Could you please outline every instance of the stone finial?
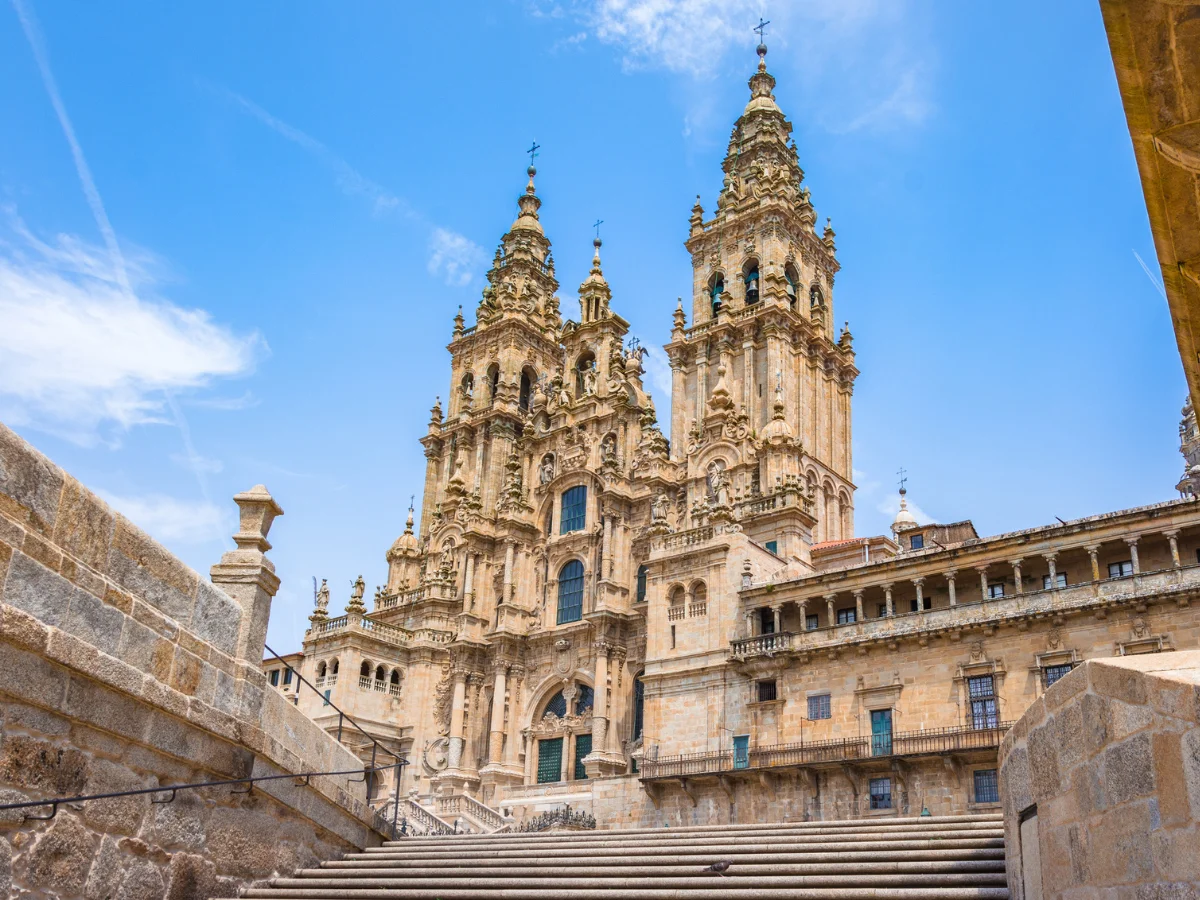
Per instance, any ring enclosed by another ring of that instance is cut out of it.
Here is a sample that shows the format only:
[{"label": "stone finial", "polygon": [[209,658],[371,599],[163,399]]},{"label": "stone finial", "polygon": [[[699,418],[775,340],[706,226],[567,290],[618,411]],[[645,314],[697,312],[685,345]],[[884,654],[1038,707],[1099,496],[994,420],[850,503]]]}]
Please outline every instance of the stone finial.
[{"label": "stone finial", "polygon": [[263,554],[271,548],[267,535],[275,518],[284,514],[282,509],[263,485],[259,484],[249,490],[235,495],[233,499],[239,507],[240,513],[239,532],[232,536],[239,550],[256,550]]},{"label": "stone finial", "polygon": [[351,598],[346,608],[346,612],[350,614],[364,614],[366,610],[363,600],[365,592],[365,583],[362,575],[359,575],[352,586]]}]

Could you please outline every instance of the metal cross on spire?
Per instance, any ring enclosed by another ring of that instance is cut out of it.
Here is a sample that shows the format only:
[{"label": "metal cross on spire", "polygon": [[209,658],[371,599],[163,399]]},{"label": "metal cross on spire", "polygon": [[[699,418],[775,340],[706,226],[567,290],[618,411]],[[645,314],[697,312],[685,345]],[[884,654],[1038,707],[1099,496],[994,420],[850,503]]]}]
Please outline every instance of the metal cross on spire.
[{"label": "metal cross on spire", "polygon": [[534,141],[531,145],[530,149],[526,151],[530,156],[530,165],[533,166],[535,159],[538,154],[537,151],[542,148]]},{"label": "metal cross on spire", "polygon": [[596,238],[599,239],[600,235],[599,233],[600,227],[603,223],[603,220],[597,219],[593,226],[596,231]]},{"label": "metal cross on spire", "polygon": [[902,466],[897,473],[899,477],[899,486],[901,491],[904,491],[906,488],[906,482],[907,480],[906,471]]},{"label": "metal cross on spire", "polygon": [[765,42],[765,29],[771,24],[770,21],[765,21],[760,17],[760,21],[758,25],[752,29],[752,30],[759,35],[760,43]]},{"label": "metal cross on spire", "polygon": [[410,505],[409,510],[412,511],[414,507],[415,501],[415,493],[410,496]]}]

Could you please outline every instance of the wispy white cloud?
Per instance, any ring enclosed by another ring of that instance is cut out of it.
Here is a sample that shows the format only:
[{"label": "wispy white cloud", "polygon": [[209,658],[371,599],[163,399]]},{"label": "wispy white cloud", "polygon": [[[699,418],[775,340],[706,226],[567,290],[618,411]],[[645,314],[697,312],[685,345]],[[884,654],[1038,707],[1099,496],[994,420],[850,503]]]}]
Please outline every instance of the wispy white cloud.
[{"label": "wispy white cloud", "polygon": [[171,461],[191,471],[198,471],[208,474],[217,474],[223,471],[224,465],[221,460],[202,456],[198,454],[192,455],[178,453],[170,455]]},{"label": "wispy white cloud", "polygon": [[289,141],[303,148],[316,157],[334,173],[336,186],[349,196],[358,196],[370,201],[374,214],[383,214],[395,211],[410,214],[407,204],[401,198],[361,173],[322,142],[303,131],[276,117],[259,105],[238,93],[227,89],[218,90],[246,112]]},{"label": "wispy white cloud", "polygon": [[[878,511],[893,519],[899,511],[899,494],[893,494],[883,498],[876,506]],[[928,514],[911,500],[906,503],[908,509],[919,523],[923,525],[937,520]]]},{"label": "wispy white cloud", "polygon": [[[701,83],[720,73],[732,52],[741,53],[748,68],[753,62],[753,48],[759,40],[750,28],[761,16],[771,19],[766,42],[772,49],[773,68],[788,67],[796,59],[817,118],[831,130],[881,129],[923,121],[931,111],[932,53],[919,34],[921,17],[914,13],[912,0],[816,0],[783,4],[751,0],[576,0],[567,7],[575,20],[586,26],[588,34],[618,50],[623,66],[629,70],[657,69],[678,73]],[[692,90],[691,107],[683,132],[689,137],[709,117],[704,106],[709,93]],[[564,13],[562,3],[529,4],[532,15],[550,18]]]},{"label": "wispy white cloud", "polygon": [[442,278],[447,284],[457,287],[466,287],[486,262],[486,254],[482,248],[461,234],[442,227],[435,227],[430,238],[430,254],[427,266],[429,272]]},{"label": "wispy white cloud", "polygon": [[185,309],[153,296],[154,281],[150,268],[141,265],[144,254],[124,260],[119,268],[110,254],[76,236],[62,235],[50,243],[36,239],[14,215],[9,239],[0,239],[0,418],[38,428],[87,445],[99,439],[102,431],[123,430],[138,424],[172,422],[167,393],[204,387],[215,379],[247,374],[265,344],[257,334],[240,335],[217,323],[203,310]]},{"label": "wispy white cloud", "polygon": [[231,535],[236,524],[233,511],[206,501],[188,501],[160,494],[135,496],[117,495],[101,490],[97,494],[114,508],[157,540],[165,544],[200,544],[212,542],[215,536]]}]

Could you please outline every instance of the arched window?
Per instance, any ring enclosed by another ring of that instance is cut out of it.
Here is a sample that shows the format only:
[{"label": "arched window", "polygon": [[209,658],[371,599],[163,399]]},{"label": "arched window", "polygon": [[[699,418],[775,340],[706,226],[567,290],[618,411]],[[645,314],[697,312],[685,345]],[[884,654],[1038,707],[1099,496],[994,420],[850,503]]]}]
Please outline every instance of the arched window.
[{"label": "arched window", "polygon": [[635,740],[641,738],[643,732],[644,718],[644,685],[642,681],[643,672],[639,672],[634,681],[634,704],[633,727],[632,739]]},{"label": "arched window", "polygon": [[339,660],[335,657],[332,661],[330,665],[329,674],[333,675],[337,675],[339,671]]},{"label": "arched window", "polygon": [[646,565],[640,565],[637,570],[636,595],[636,602],[642,602],[646,600],[648,568]]},{"label": "arched window", "polygon": [[385,667],[381,665],[376,668],[375,673],[375,680],[378,682],[384,682],[386,678],[386,672]]},{"label": "arched window", "polygon": [[548,713],[551,713],[559,718],[564,718],[566,715],[566,701],[560,689],[546,704],[543,711],[543,717]]},{"label": "arched window", "polygon": [[594,703],[594,692],[592,688],[586,685],[580,684],[577,687],[577,692],[575,700],[575,715],[580,716],[593,709]]},{"label": "arched window", "polygon": [[391,673],[390,678],[390,684],[397,687],[400,683],[400,675],[399,670],[394,669]]},{"label": "arched window", "polygon": [[785,271],[786,291],[789,305],[793,310],[796,308],[797,298],[796,278],[795,273],[791,266],[786,266]]},{"label": "arched window", "polygon": [[677,585],[670,591],[669,602],[672,607],[682,607],[684,604],[685,594],[684,587]]},{"label": "arched window", "polygon": [[493,363],[489,368],[487,373],[488,377],[488,402],[494,403],[496,399],[500,374],[499,366]]},{"label": "arched window", "polygon": [[318,679],[326,677],[327,671],[327,665],[324,661],[318,662],[317,671],[317,675]]},{"label": "arched window", "polygon": [[697,604],[704,603],[707,598],[707,590],[704,582],[696,582],[692,587],[692,596],[693,602]]},{"label": "arched window", "polygon": [[468,372],[463,377],[461,381],[461,386],[463,393],[469,397],[473,397],[474,385],[474,381],[473,374]]},{"label": "arched window", "polygon": [[758,302],[759,298],[759,268],[757,262],[752,261],[747,267],[743,276],[745,291],[745,301],[746,305],[752,305]]},{"label": "arched window", "polygon": [[713,318],[717,317],[721,307],[721,295],[724,291],[723,275],[718,274],[713,277],[710,283],[709,291]]},{"label": "arched window", "polygon": [[813,284],[810,289],[810,308],[822,305],[824,301],[822,292],[818,284]]},{"label": "arched window", "polygon": [[570,532],[584,530],[586,522],[587,488],[583,484],[568,489],[562,493],[560,521],[560,533],[565,534]]},{"label": "arched window", "polygon": [[365,678],[369,678],[371,673],[371,665],[369,661],[364,660],[361,665],[360,670],[360,677]]},{"label": "arched window", "polygon": [[534,374],[526,367],[521,374],[519,400],[519,406],[522,411],[527,411],[530,406],[532,391],[536,378]]},{"label": "arched window", "polygon": [[595,391],[596,368],[595,357],[591,351],[587,351],[580,356],[575,364],[576,382],[576,397],[582,397]]},{"label": "arched window", "polygon": [[582,618],[582,611],[584,576],[583,564],[577,560],[571,560],[565,564],[559,572],[558,591],[557,624],[561,624],[578,621]]}]

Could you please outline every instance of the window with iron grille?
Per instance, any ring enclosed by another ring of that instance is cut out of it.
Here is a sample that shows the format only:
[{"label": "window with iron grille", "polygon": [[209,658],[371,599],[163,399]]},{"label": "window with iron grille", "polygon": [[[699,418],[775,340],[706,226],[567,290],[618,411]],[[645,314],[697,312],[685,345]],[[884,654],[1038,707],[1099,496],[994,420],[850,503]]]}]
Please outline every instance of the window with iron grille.
[{"label": "window with iron grille", "polygon": [[844,608],[836,611],[836,618],[837,624],[848,624],[856,622],[856,608]]},{"label": "window with iron grille", "polygon": [[1048,666],[1043,669],[1045,687],[1049,687],[1059,680],[1071,671],[1073,667],[1070,663],[1065,664]]},{"label": "window with iron grille", "polygon": [[757,698],[758,702],[767,702],[777,700],[777,682],[774,680],[765,680],[757,682]]},{"label": "window with iron grille", "polygon": [[976,729],[997,728],[999,722],[998,709],[994,689],[994,678],[990,675],[972,676],[968,678],[968,688],[971,705],[972,727]]},{"label": "window with iron grille", "polygon": [[878,778],[871,778],[869,784],[870,806],[871,810],[892,809],[892,786],[890,777],[880,777]]},{"label": "window with iron grille", "polygon": [[575,760],[573,776],[575,780],[586,780],[588,777],[583,759],[592,752],[592,734],[578,734],[575,738]]},{"label": "window with iron grille", "polygon": [[1109,578],[1114,578],[1134,575],[1132,561],[1120,561],[1122,562],[1110,563],[1108,567]]},{"label": "window with iron grille", "polygon": [[566,701],[562,691],[558,691],[546,704],[543,715],[548,713],[552,713],[559,718],[564,718],[566,715]]},{"label": "window with iron grille", "polygon": [[647,591],[647,582],[648,568],[644,565],[640,565],[637,571],[636,598],[637,603],[645,600]]},{"label": "window with iron grille", "polygon": [[808,697],[808,717],[810,720],[831,719],[831,694],[821,694],[819,695],[813,695]]},{"label": "window with iron grille", "polygon": [[584,571],[582,563],[577,560],[571,560],[564,565],[559,574],[558,592],[557,625],[581,620],[582,610]]},{"label": "window with iron grille", "polygon": [[542,739],[538,741],[538,756],[537,783],[551,783],[560,781],[562,777],[562,765],[563,737],[549,739]]},{"label": "window with iron grille", "polygon": [[644,724],[644,685],[640,675],[634,679],[634,706],[633,739],[636,740],[642,736]]},{"label": "window with iron grille", "polygon": [[987,769],[985,770],[975,770],[974,775],[974,803],[999,803],[997,769]]},{"label": "window with iron grille", "polygon": [[564,534],[585,529],[586,522],[587,486],[580,485],[564,491],[562,495],[560,520],[561,524],[560,533]]},{"label": "window with iron grille", "polygon": [[[1064,572],[1058,572],[1055,577],[1053,586],[1057,588],[1064,588],[1068,586],[1067,574]],[[1052,586],[1049,574],[1043,576],[1042,582],[1043,586],[1043,590],[1049,590]]]}]

